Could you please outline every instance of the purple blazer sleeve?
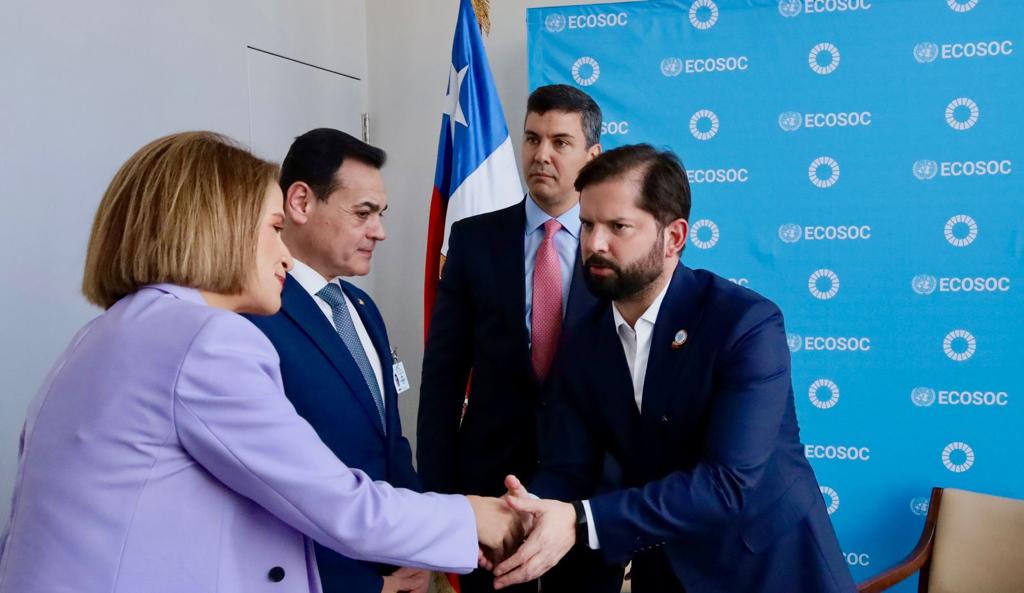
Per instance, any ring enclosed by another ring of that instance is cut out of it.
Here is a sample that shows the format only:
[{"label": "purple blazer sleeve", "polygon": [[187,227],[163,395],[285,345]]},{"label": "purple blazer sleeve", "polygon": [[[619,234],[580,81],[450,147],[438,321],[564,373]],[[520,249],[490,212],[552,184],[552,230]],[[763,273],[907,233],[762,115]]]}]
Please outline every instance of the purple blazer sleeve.
[{"label": "purple blazer sleeve", "polygon": [[310,425],[298,415],[283,393],[277,355],[272,345],[258,329],[239,315],[212,315],[193,340],[182,363],[174,390],[174,425],[183,448],[220,481],[254,501],[297,530],[344,555],[354,559],[464,573],[477,567],[477,544],[475,522],[470,505],[463,496],[420,494],[371,480],[362,471],[347,467],[321,442]]}]

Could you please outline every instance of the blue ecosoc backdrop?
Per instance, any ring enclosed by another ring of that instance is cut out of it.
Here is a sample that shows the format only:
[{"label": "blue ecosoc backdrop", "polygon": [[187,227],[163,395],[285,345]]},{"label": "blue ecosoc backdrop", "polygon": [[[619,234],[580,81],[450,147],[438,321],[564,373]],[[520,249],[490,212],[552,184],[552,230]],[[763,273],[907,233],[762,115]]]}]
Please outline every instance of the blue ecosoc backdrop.
[{"label": "blue ecosoc backdrop", "polygon": [[[1024,73],[1019,42],[1024,24],[1024,2],[1013,0],[699,0],[630,2],[528,10],[530,88],[553,83],[573,84],[591,94],[605,111],[601,139],[606,149],[642,141],[674,149],[687,167],[693,191],[692,237],[683,259],[691,266],[709,269],[774,299],[785,313],[802,438],[855,578],[860,581],[901,559],[918,540],[931,486],[955,487],[1024,499],[1024,401],[1020,344],[1024,330],[1024,214],[1021,166],[1024,147]],[[914,591],[914,578],[896,590]]]}]

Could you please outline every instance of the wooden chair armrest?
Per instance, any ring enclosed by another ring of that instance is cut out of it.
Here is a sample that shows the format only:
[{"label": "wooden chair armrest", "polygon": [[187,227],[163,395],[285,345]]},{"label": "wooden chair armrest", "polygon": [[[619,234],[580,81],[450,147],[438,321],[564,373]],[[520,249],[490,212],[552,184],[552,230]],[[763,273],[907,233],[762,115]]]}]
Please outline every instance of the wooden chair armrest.
[{"label": "wooden chair armrest", "polygon": [[942,489],[934,487],[924,528],[916,546],[904,559],[894,566],[858,584],[858,593],[878,593],[887,589],[907,578],[924,567],[930,559],[933,546],[939,507],[940,507]]},{"label": "wooden chair armrest", "polygon": [[878,593],[887,589],[911,576],[921,568],[930,556],[931,541],[929,540],[925,548],[921,548],[921,543],[905,558],[898,564],[858,584],[858,593]]}]

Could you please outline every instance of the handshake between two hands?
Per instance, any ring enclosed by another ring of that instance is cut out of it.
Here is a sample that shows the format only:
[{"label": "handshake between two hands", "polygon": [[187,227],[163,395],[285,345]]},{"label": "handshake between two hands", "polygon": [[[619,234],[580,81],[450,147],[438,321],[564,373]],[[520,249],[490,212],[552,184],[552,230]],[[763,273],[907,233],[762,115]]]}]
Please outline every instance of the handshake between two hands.
[{"label": "handshake between two hands", "polygon": [[509,474],[504,482],[508,491],[502,498],[468,497],[475,515],[480,546],[479,565],[495,574],[494,588],[499,589],[538,578],[556,564],[576,542],[576,512],[571,504],[553,500],[543,500],[532,497],[516,477]]}]

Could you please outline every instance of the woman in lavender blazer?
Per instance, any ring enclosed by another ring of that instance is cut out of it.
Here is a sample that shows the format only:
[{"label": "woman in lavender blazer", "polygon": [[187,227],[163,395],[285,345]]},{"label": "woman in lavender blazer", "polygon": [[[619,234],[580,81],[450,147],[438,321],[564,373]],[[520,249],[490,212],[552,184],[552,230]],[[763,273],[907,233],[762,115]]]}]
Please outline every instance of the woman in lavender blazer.
[{"label": "woman in lavender blazer", "polygon": [[22,435],[12,514],[0,544],[0,593],[202,593],[320,592],[311,539],[355,559],[465,573],[477,566],[478,542],[495,547],[509,534],[510,514],[498,500],[410,492],[374,482],[337,460],[283,395],[276,351],[262,333],[237,313],[273,313],[280,307],[280,293],[291,259],[278,234],[283,223],[281,194],[275,183],[277,169],[213,133],[196,132],[168,136],[143,147],[119,170],[99,206],[89,244],[83,290],[89,300],[108,309],[79,332],[53,367],[30,407]]}]

